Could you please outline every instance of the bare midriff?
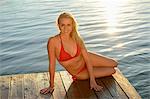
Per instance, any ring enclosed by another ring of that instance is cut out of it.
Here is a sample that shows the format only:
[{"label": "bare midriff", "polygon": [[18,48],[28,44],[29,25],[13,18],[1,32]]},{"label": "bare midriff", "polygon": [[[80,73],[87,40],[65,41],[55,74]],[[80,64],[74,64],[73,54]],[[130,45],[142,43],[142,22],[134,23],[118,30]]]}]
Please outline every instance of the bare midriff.
[{"label": "bare midriff", "polygon": [[79,56],[75,57],[72,59],[65,61],[61,61],[60,64],[72,75],[73,75],[77,74],[78,70],[79,70],[85,66],[85,62],[82,55],[80,54]]}]

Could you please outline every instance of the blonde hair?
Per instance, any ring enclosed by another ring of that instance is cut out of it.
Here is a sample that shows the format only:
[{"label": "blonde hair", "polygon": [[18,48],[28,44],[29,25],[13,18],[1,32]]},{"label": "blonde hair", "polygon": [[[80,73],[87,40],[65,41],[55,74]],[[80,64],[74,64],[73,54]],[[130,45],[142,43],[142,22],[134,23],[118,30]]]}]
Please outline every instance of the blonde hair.
[{"label": "blonde hair", "polygon": [[59,25],[60,24],[60,20],[63,18],[70,18],[72,20],[73,28],[71,34],[70,33],[71,39],[72,37],[75,41],[76,40],[82,47],[83,41],[78,31],[77,26],[77,22],[71,13],[64,12],[60,14],[57,20],[57,24]]}]

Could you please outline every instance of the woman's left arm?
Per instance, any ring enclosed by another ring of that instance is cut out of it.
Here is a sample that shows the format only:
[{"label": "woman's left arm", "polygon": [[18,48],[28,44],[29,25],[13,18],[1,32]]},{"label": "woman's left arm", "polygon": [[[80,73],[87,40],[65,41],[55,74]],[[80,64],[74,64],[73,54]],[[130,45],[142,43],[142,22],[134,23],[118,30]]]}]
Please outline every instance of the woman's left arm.
[{"label": "woman's left arm", "polygon": [[96,81],[95,80],[94,72],[93,71],[93,67],[91,61],[89,57],[89,55],[85,46],[83,45],[81,49],[82,54],[86,64],[89,75],[90,79],[90,85],[91,89],[93,89],[97,91],[99,91],[103,88],[101,86],[97,85]]}]

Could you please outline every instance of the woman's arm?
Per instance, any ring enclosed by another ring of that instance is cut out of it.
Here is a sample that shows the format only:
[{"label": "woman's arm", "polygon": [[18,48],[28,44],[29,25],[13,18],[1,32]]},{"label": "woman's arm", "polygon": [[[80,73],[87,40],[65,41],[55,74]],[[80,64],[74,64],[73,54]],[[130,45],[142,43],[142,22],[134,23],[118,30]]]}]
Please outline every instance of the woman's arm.
[{"label": "woman's arm", "polygon": [[50,88],[54,88],[54,83],[55,69],[56,62],[55,49],[55,43],[54,38],[49,38],[47,45],[48,56],[49,60],[49,68],[50,82]]},{"label": "woman's arm", "polygon": [[46,94],[50,92],[51,94],[53,92],[54,88],[54,83],[55,69],[56,62],[55,49],[55,43],[54,38],[50,37],[52,38],[49,38],[47,45],[48,56],[49,60],[49,68],[50,82],[49,81],[50,85],[50,86],[46,88],[40,90],[41,95],[42,94]]},{"label": "woman's arm", "polygon": [[85,48],[84,43],[81,49],[82,54],[86,64],[87,68],[87,69],[89,73],[90,80],[95,80],[95,78],[93,72],[93,67],[90,61],[88,53],[86,47]]},{"label": "woman's arm", "polygon": [[93,89],[97,91],[99,91],[103,88],[100,86],[96,84],[98,83],[96,83],[94,74],[93,67],[90,60],[87,50],[83,42],[81,49],[82,54],[86,64],[89,75],[90,79],[90,85],[91,89]]}]

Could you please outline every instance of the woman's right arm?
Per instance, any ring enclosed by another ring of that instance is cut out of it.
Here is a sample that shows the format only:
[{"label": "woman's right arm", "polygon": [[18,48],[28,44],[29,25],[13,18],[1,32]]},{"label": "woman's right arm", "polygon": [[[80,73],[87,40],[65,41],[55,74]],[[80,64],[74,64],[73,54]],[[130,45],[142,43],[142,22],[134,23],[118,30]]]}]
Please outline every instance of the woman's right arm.
[{"label": "woman's right arm", "polygon": [[50,82],[50,88],[54,88],[54,83],[55,69],[56,62],[56,58],[55,54],[56,56],[55,51],[55,43],[54,38],[50,37],[52,38],[49,38],[47,45],[48,56],[49,62],[49,68]]},{"label": "woman's right arm", "polygon": [[54,83],[55,69],[56,62],[55,49],[55,43],[54,38],[50,37],[52,38],[49,38],[47,45],[48,56],[49,62],[49,71],[50,79],[49,83],[50,81],[50,86],[46,88],[40,90],[40,93],[43,94],[52,93],[54,89]]}]

